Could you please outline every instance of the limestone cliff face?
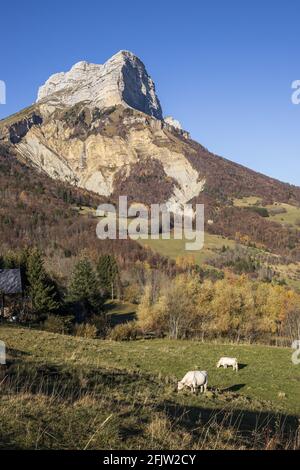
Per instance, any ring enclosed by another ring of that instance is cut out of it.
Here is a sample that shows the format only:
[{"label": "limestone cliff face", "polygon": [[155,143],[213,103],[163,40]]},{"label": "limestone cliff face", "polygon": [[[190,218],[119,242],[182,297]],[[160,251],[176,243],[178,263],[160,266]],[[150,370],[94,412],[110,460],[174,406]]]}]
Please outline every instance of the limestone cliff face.
[{"label": "limestone cliff face", "polygon": [[[135,168],[137,164],[144,166],[146,171],[151,167],[149,160],[160,162],[159,172],[164,174],[151,175],[156,179],[155,186],[151,188],[152,192],[167,194],[158,185],[171,187],[167,200],[160,200],[161,203],[166,202],[170,210],[179,210],[180,206],[200,193],[204,185],[204,178],[192,167],[185,154],[188,149],[188,142],[182,134],[160,121],[134,110],[125,108],[121,105],[102,111],[97,108],[92,109],[83,105],[77,105],[73,107],[58,111],[43,120],[43,123],[29,128],[27,133],[15,146],[19,155],[52,177],[67,181],[102,195],[109,196],[115,193],[116,183],[122,176],[124,184],[122,194],[126,194],[126,178],[135,179]],[[147,203],[157,202],[157,197],[151,201],[148,197]]]},{"label": "limestone cliff face", "polygon": [[103,108],[120,104],[127,105],[152,116],[158,119],[162,119],[162,112],[160,103],[155,91],[155,86],[153,81],[147,72],[144,65],[140,59],[129,51],[120,51],[103,64],[94,64],[83,61],[77,63],[66,73],[58,73],[50,77],[43,86],[39,88],[37,102],[47,103],[49,108],[61,105],[72,106],[80,102],[91,103],[92,107],[96,106]]},{"label": "limestone cliff face", "polygon": [[102,65],[79,62],[68,72],[52,75],[39,90],[37,104],[0,123],[0,140],[9,140],[19,157],[54,178],[69,182],[107,197],[114,197],[121,193],[138,202],[154,203],[166,203],[170,211],[180,211],[181,205],[198,196],[204,186],[204,176],[192,166],[187,155],[193,152],[189,143],[188,133],[182,130],[180,124],[172,118],[163,120],[161,106],[155,92],[155,87],[142,62],[132,53],[122,50]]}]

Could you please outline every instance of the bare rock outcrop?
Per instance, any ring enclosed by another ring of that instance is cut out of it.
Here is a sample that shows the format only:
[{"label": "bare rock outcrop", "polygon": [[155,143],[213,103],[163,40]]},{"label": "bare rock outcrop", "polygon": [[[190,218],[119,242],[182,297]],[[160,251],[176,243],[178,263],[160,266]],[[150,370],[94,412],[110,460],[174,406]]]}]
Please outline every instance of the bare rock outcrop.
[{"label": "bare rock outcrop", "polygon": [[49,109],[54,109],[61,105],[72,106],[80,102],[91,103],[93,107],[104,108],[120,104],[134,108],[158,119],[162,120],[162,111],[160,103],[155,91],[155,86],[153,81],[148,74],[142,61],[132,53],[128,51],[120,51],[103,64],[94,64],[83,61],[79,62],[72,67],[70,71],[55,74],[50,77],[43,86],[39,88],[37,101],[48,105]]},{"label": "bare rock outcrop", "polygon": [[183,130],[181,123],[177,120],[172,117],[172,116],[168,116],[164,118],[164,122],[178,130]]}]

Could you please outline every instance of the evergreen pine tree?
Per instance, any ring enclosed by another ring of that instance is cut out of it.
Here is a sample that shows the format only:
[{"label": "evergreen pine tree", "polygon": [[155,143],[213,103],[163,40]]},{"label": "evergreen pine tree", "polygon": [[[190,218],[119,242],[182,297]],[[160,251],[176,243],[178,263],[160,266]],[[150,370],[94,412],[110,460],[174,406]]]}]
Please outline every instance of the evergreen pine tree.
[{"label": "evergreen pine tree", "polygon": [[77,263],[74,269],[69,287],[69,300],[81,304],[84,312],[85,316],[94,313],[98,313],[103,305],[103,300],[101,295],[98,281],[95,273],[88,259],[84,258]]},{"label": "evergreen pine tree", "polygon": [[30,253],[27,259],[27,267],[26,272],[28,284],[29,285],[28,290],[29,296],[31,300],[33,311],[40,316],[44,315],[54,311],[58,308],[59,304],[55,299],[56,295],[55,288],[48,277],[44,267],[44,262],[41,254],[39,250],[35,249],[30,252]]},{"label": "evergreen pine tree", "polygon": [[102,255],[99,259],[97,267],[98,278],[100,283],[100,285],[104,292],[106,296],[110,296],[112,300],[114,299],[116,287],[116,283],[118,276],[118,267],[117,263],[115,259],[112,255],[106,254],[108,255]]}]

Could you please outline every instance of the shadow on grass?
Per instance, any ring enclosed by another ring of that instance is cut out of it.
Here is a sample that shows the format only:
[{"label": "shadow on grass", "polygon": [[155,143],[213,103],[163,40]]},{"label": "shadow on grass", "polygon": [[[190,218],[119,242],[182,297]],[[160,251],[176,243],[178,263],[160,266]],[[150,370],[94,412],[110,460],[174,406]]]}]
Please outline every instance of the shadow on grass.
[{"label": "shadow on grass", "polygon": [[[134,388],[138,382],[145,386],[149,379],[138,373],[124,371],[120,370],[93,369],[88,367],[84,368],[80,368],[77,364],[64,366],[49,363],[47,364],[26,360],[22,360],[22,355],[20,351],[14,350],[10,350],[10,358],[5,365],[0,368],[0,381],[2,384],[2,392],[12,394],[20,394],[24,393],[39,394],[58,398],[67,402],[73,402],[88,394],[102,394],[113,390],[124,389],[129,391]],[[129,395],[127,400],[131,401]]]},{"label": "shadow on grass", "polygon": [[114,326],[136,320],[136,316],[135,312],[130,312],[128,313],[123,313],[125,314],[117,313],[112,313],[108,315],[108,318],[110,322],[111,326]]},{"label": "shadow on grass", "polygon": [[249,448],[264,448],[265,443],[267,443],[276,436],[278,446],[283,448],[295,445],[295,438],[299,432],[297,416],[271,412],[272,411],[253,411],[239,408],[233,409],[224,409],[206,408],[191,406],[183,406],[166,401],[158,409],[165,412],[169,418],[178,420],[181,426],[185,427],[186,431],[193,433],[205,428],[216,429],[218,425],[225,429],[232,428],[237,432],[244,445]]},{"label": "shadow on grass", "polygon": [[128,309],[129,311],[122,312],[123,308],[124,310],[124,305],[120,303],[116,302],[111,302],[106,304],[105,304],[104,308],[107,315],[108,321],[110,322],[111,326],[115,326],[120,324],[125,323],[136,320],[136,313],[134,310]]},{"label": "shadow on grass", "polygon": [[7,348],[6,353],[6,365],[4,366],[8,367],[13,364],[20,363],[21,363],[23,358],[26,357],[31,356],[31,353],[24,351],[23,351],[16,349]]},{"label": "shadow on grass", "polygon": [[236,392],[240,390],[246,386],[246,384],[237,384],[233,385],[227,388],[221,390],[222,393],[227,392]]}]

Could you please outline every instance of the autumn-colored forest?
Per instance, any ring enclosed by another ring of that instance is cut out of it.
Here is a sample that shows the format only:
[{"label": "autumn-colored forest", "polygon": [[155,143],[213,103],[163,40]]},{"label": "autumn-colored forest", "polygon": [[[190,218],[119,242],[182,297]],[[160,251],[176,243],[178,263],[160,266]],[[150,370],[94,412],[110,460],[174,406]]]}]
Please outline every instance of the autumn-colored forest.
[{"label": "autumn-colored forest", "polygon": [[[25,289],[25,299],[20,307],[13,304],[23,322],[42,324],[51,331],[73,332],[85,336],[101,336],[110,334],[116,339],[128,339],[150,334],[175,338],[199,337],[203,339],[211,339],[221,336],[237,341],[276,341],[278,337],[291,339],[300,326],[300,295],[274,278],[270,272],[264,273],[257,261],[242,251],[227,250],[216,260],[210,263],[216,267],[197,266],[188,258],[174,261],[151,251],[130,240],[100,241],[96,236],[96,220],[92,210],[81,213],[80,207],[95,209],[103,199],[97,195],[61,182],[55,181],[18,161],[8,148],[2,144],[0,148],[0,268],[21,266]],[[281,254],[290,259],[299,259],[299,232],[267,220],[261,213],[227,205],[217,208],[215,203],[207,205],[214,215],[214,224],[209,227],[210,232],[227,236],[247,246],[259,247],[276,255]],[[105,306],[108,300],[117,298],[136,306],[136,321],[116,326],[113,333],[106,321]],[[140,183],[144,185],[143,170],[139,167]],[[202,197],[212,202],[206,191]]]}]

